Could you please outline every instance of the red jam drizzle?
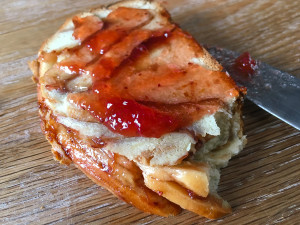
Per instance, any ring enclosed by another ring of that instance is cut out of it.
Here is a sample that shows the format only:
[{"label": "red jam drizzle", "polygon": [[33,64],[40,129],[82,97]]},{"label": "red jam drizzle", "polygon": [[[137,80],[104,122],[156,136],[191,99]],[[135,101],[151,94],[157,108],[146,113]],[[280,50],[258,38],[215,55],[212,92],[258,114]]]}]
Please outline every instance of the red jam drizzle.
[{"label": "red jam drizzle", "polygon": [[234,66],[234,70],[235,70],[241,75],[245,77],[246,77],[250,76],[254,74],[256,69],[257,69],[257,65],[255,60],[251,58],[250,54],[247,52],[246,52],[242,54],[235,60]]},{"label": "red jam drizzle", "polygon": [[72,101],[76,104],[80,104],[83,109],[88,110],[91,114],[112,131],[130,137],[140,136],[149,137],[154,137],[158,138],[164,134],[175,130],[178,126],[176,119],[169,115],[161,112],[155,109],[142,105],[138,103],[134,100],[129,99],[125,99],[118,97],[111,97],[103,98],[99,96],[93,96],[95,95],[89,97],[85,96],[84,99],[79,100],[79,99]]},{"label": "red jam drizzle", "polygon": [[109,56],[105,55],[87,69],[91,71],[91,75],[94,77],[94,81],[99,80],[105,79],[110,77],[112,73],[125,59],[129,57],[134,48],[135,48],[143,42],[150,38],[151,36],[151,32],[147,30],[137,30],[133,31],[125,37],[124,36],[123,40],[117,43],[113,46],[111,48],[109,52]]},{"label": "red jam drizzle", "polygon": [[100,32],[87,41],[85,45],[91,53],[103,55],[106,51],[107,52],[110,47],[117,42],[126,35],[126,32],[123,30],[105,30],[101,32]]}]

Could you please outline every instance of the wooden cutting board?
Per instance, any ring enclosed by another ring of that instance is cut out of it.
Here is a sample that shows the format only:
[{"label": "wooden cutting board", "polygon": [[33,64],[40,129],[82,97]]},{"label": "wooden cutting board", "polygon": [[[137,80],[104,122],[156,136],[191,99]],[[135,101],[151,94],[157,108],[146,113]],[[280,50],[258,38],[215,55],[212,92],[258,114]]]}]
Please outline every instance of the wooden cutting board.
[{"label": "wooden cutting board", "polygon": [[[95,0],[82,1],[78,0],[43,0],[2,0],[0,10],[0,68],[1,72],[0,111],[0,224],[84,224],[88,223],[97,224],[250,224],[300,224],[300,132],[272,116],[246,100],[244,108],[245,132],[248,137],[248,144],[242,153],[232,159],[227,168],[223,169],[220,185],[220,195],[229,201],[233,208],[232,214],[215,221],[208,220],[184,210],[179,216],[166,218],[146,214],[121,201],[102,188],[97,186],[73,166],[68,167],[60,165],[52,159],[49,145],[40,131],[36,100],[36,88],[30,78],[31,74],[27,66],[28,61],[34,59],[42,41],[54,33],[67,17],[82,10],[111,2]],[[178,0],[163,2],[169,10],[175,21],[202,43],[221,46],[240,52],[248,51],[255,57],[291,74],[300,77],[300,1],[290,0],[281,1],[265,0]]]}]

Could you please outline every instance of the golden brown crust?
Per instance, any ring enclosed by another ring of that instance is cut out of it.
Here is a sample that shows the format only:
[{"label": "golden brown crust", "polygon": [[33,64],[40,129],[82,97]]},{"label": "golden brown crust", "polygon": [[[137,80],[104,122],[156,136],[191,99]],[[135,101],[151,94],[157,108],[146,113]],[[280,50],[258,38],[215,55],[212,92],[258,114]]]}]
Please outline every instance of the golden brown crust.
[{"label": "golden brown crust", "polygon": [[[86,143],[73,131],[56,122],[55,118],[47,107],[41,103],[40,112],[41,118],[43,122],[43,130],[52,146],[61,148],[66,153],[68,158],[72,159],[73,163],[91,179],[96,183],[104,187],[121,199],[146,212],[163,216],[177,215],[181,211],[180,207],[162,197],[161,197],[151,190],[147,188],[144,184],[141,170],[131,161],[122,156],[104,151],[100,149],[94,149]],[[62,156],[58,156],[59,161]],[[59,153],[54,155],[56,156],[60,154]]]}]

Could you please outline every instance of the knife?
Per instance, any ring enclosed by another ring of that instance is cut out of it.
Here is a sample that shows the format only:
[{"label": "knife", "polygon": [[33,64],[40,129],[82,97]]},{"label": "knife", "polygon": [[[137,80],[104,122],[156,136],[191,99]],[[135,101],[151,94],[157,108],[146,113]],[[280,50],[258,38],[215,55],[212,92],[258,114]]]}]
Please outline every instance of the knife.
[{"label": "knife", "polygon": [[233,66],[240,54],[236,52],[222,48],[206,46],[206,48],[212,56],[216,58],[217,60],[225,69],[236,82],[240,86],[247,87],[247,93],[246,98],[247,98],[263,109],[280,119],[297,129],[300,130],[300,79],[297,78],[285,72],[276,69],[267,64],[260,61],[256,61],[256,66],[255,73],[248,77],[248,79],[241,79],[240,73],[237,73]]}]

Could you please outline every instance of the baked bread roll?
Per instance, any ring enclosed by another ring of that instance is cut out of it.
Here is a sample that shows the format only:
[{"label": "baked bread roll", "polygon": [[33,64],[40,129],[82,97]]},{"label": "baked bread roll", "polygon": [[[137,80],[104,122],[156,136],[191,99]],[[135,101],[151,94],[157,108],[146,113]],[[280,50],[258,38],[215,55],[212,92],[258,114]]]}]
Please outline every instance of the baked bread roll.
[{"label": "baked bread roll", "polygon": [[45,41],[39,51],[37,60],[30,62],[38,92],[39,111],[42,121],[42,129],[51,145],[54,158],[64,164],[73,163],[96,183],[104,187],[121,199],[146,212],[163,216],[177,215],[183,208],[212,219],[218,218],[231,212],[231,206],[216,193],[220,175],[220,168],[226,166],[230,158],[241,151],[247,140],[242,132],[241,106],[243,93],[215,59],[187,33],[181,30],[179,26],[173,23],[167,11],[156,2],[133,0],[120,2],[107,7],[102,7],[78,14],[67,20],[55,34]]}]

